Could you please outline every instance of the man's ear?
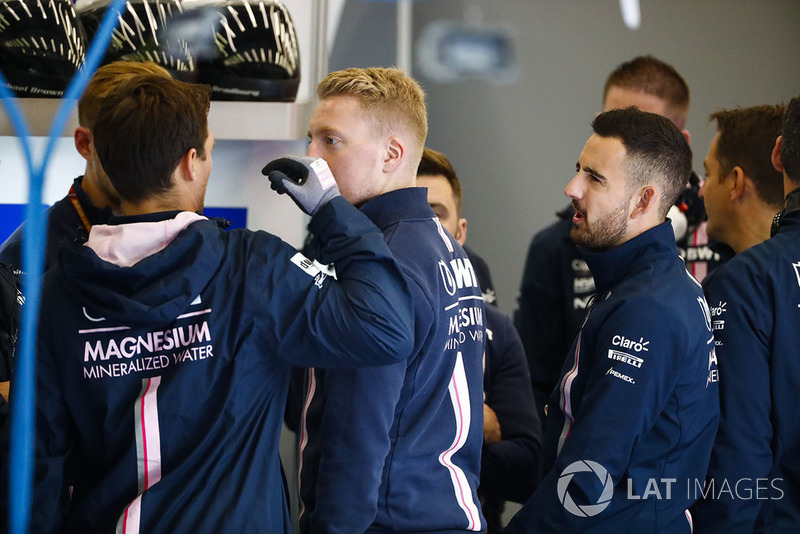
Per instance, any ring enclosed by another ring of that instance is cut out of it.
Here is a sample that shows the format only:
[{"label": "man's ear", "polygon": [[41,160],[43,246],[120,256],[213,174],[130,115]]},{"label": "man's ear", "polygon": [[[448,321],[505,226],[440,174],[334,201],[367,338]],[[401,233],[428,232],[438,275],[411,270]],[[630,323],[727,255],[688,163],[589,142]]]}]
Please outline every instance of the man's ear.
[{"label": "man's ear", "polygon": [[383,162],[383,172],[392,172],[397,169],[404,160],[405,150],[403,141],[397,137],[390,137],[387,141],[387,146]]},{"label": "man's ear", "polygon": [[772,151],[771,160],[774,168],[780,173],[784,173],[784,169],[782,165],[780,153],[781,151],[782,140],[782,136],[778,136],[776,140],[775,146]]},{"label": "man's ear", "polygon": [[459,218],[457,222],[456,233],[454,237],[459,244],[463,246],[466,240],[467,236],[467,220],[464,218]]},{"label": "man's ear", "polygon": [[635,194],[632,200],[635,202],[630,217],[634,219],[651,212],[653,210],[657,210],[657,196],[655,187],[651,185],[647,185],[639,190],[638,194]]},{"label": "man's ear", "polygon": [[739,166],[734,166],[726,180],[727,181],[731,181],[730,196],[730,200],[734,202],[741,199],[747,193],[750,188],[754,187],[752,179],[746,175],[743,169]]},{"label": "man's ear", "polygon": [[196,172],[195,167],[198,156],[196,148],[191,148],[184,154],[179,163],[175,174],[184,181],[194,181],[196,178]]},{"label": "man's ear", "polygon": [[691,144],[691,136],[690,132],[686,129],[682,129],[681,132],[683,134],[686,139],[687,143]]},{"label": "man's ear", "polygon": [[91,159],[91,151],[90,146],[93,139],[91,131],[87,128],[79,126],[74,130],[74,142],[76,149],[85,160],[90,161]]}]

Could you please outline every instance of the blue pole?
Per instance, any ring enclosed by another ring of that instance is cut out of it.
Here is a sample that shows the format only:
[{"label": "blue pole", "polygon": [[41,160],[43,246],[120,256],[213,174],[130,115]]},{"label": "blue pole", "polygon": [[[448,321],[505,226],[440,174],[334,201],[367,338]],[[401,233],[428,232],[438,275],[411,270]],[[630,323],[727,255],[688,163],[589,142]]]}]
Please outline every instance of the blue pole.
[{"label": "blue pole", "polygon": [[26,227],[22,250],[25,298],[23,309],[19,348],[13,380],[14,395],[11,405],[11,440],[9,462],[9,525],[11,534],[28,534],[32,504],[33,464],[35,429],[35,354],[37,327],[41,293],[41,278],[43,271],[46,228],[45,212],[42,206],[42,192],[45,173],[57,138],[61,135],[73,106],[82,93],[103,57],[120,13],[127,0],[113,0],[106,13],[86,57],[85,63],[68,86],[49,133],[46,149],[40,165],[35,167],[31,154],[29,130],[12,92],[4,86],[5,79],[0,71],[0,96],[20,140],[30,180]]}]

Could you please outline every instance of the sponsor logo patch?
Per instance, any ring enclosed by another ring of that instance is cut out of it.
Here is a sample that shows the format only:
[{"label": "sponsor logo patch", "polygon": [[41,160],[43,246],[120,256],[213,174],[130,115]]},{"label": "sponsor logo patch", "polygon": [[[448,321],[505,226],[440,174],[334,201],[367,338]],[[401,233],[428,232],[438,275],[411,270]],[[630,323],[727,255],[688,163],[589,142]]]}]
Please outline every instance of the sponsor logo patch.
[{"label": "sponsor logo patch", "polygon": [[336,278],[335,267],[332,265],[323,265],[315,260],[311,260],[303,255],[304,254],[298,252],[289,260],[310,276],[314,278],[321,273]]},{"label": "sponsor logo patch", "polygon": [[717,317],[725,313],[726,311],[727,302],[720,301],[716,306],[710,308],[709,310],[712,317]]},{"label": "sponsor logo patch", "polygon": [[642,337],[637,341],[633,339],[629,339],[624,336],[616,335],[612,339],[612,345],[633,350],[636,352],[649,352],[649,340],[644,340]]},{"label": "sponsor logo patch", "polygon": [[635,380],[631,377],[617,371],[613,367],[608,369],[605,375],[611,375],[619,379],[631,384],[635,384]]},{"label": "sponsor logo patch", "polygon": [[630,365],[636,368],[640,368],[644,362],[642,358],[620,351],[612,349],[609,349],[608,354],[608,358],[617,361]]}]

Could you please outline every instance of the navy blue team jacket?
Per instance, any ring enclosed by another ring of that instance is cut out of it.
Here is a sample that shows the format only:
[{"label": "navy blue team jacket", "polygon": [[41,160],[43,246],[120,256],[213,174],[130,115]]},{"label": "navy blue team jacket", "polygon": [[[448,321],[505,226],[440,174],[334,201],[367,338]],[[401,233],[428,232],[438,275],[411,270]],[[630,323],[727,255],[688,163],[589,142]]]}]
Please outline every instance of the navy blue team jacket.
[{"label": "navy blue team jacket", "polygon": [[[571,220],[574,210],[569,205],[557,214],[558,220],[534,235],[528,249],[514,317],[515,324],[527,353],[535,399],[540,413],[558,381],[560,371],[572,342],[585,315],[588,303],[595,290],[594,280],[576,245],[570,239]],[[698,212],[690,216],[690,230],[677,245],[679,252],[686,262],[687,269],[701,281],[707,272],[711,272],[732,255],[727,246],[717,243],[709,243],[702,220],[705,216],[702,200],[698,198],[694,188],[687,188],[678,200],[686,199],[692,207],[689,211]]]},{"label": "navy blue team jacket", "polygon": [[[291,531],[278,445],[291,365],[367,365],[395,363],[411,354],[413,311],[406,283],[376,227],[351,205],[339,197],[323,207],[310,223],[323,244],[321,260],[337,263],[338,282],[274,235],[244,230],[224,231],[212,220],[192,222],[163,249],[126,268],[102,261],[88,246],[63,246],[59,263],[45,275],[38,351],[36,469],[33,532],[109,533],[123,527],[125,532],[287,533]],[[123,219],[127,222],[159,219],[157,215]],[[72,486],[71,499],[64,490]]]},{"label": "navy blue team jacket", "polygon": [[739,254],[714,273],[704,288],[711,308],[719,362],[721,414],[719,429],[712,453],[705,498],[697,506],[696,532],[745,533],[788,533],[800,530],[800,426],[797,415],[798,397],[800,390],[800,211],[792,211],[782,218],[779,231],[774,237]]},{"label": "navy blue team jacket", "polygon": [[691,519],[686,511],[699,496],[693,491],[696,480],[702,486],[719,417],[717,373],[709,311],[699,283],[687,273],[683,260],[679,257],[670,223],[666,222],[609,251],[583,253],[597,284],[597,294],[567,358],[558,387],[550,398],[544,445],[545,463],[550,469],[531,498],[509,524],[507,533],[558,532],[691,532]]},{"label": "navy blue team jacket", "polygon": [[414,301],[415,329],[413,356],[407,361],[379,368],[356,370],[309,370],[305,419],[301,431],[300,486],[300,526],[302,532],[458,532],[482,530],[484,524],[477,495],[483,431],[482,422],[484,309],[479,285],[467,256],[455,240],[443,229],[429,205],[425,188],[405,188],[381,195],[365,203],[360,209],[382,230],[409,283]]}]

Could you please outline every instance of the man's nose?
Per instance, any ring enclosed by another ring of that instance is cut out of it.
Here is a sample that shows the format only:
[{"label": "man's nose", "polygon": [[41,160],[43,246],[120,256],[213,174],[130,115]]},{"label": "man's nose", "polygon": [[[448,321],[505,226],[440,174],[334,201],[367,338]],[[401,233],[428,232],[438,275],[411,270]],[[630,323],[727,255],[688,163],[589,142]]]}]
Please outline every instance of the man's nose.
[{"label": "man's nose", "polygon": [[576,175],[567,185],[564,190],[564,194],[569,197],[575,199],[580,198],[580,193],[578,185],[578,175]]}]

